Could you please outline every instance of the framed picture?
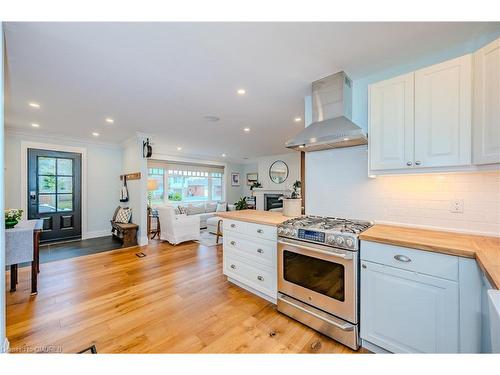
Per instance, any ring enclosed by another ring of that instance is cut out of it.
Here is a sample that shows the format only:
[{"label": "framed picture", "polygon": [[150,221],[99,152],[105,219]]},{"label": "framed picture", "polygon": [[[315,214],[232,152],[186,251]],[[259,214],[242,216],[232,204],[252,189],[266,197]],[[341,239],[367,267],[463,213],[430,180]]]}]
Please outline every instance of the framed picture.
[{"label": "framed picture", "polygon": [[248,173],[247,176],[247,184],[248,186],[252,186],[253,183],[258,181],[258,173]]},{"label": "framed picture", "polygon": [[231,185],[234,186],[240,186],[240,173],[231,173]]}]

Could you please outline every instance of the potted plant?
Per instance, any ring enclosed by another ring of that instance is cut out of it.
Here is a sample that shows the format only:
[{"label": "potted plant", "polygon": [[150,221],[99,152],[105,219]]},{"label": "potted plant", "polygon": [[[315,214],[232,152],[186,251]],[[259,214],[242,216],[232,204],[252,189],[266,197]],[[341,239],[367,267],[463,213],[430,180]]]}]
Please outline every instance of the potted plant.
[{"label": "potted plant", "polygon": [[235,210],[243,210],[248,208],[248,205],[246,201],[245,197],[241,197],[235,204]]},{"label": "potted plant", "polygon": [[22,209],[7,209],[4,211],[5,219],[5,228],[8,229],[14,228],[18,223],[21,219],[21,218],[23,211]]},{"label": "potted plant", "polygon": [[297,179],[292,186],[292,190],[290,194],[282,196],[283,204],[283,212],[282,212],[284,216],[294,217],[301,216],[302,212],[302,202],[300,190],[301,186],[301,182]]},{"label": "potted plant", "polygon": [[252,190],[256,188],[262,188],[262,184],[260,182],[256,181],[254,182],[253,183],[250,188],[250,190]]}]

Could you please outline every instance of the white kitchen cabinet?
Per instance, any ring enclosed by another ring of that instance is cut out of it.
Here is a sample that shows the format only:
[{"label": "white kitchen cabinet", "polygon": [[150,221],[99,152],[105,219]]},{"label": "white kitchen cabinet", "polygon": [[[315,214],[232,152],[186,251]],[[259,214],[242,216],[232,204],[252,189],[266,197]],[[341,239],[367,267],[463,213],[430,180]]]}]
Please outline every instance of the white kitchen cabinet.
[{"label": "white kitchen cabinet", "polygon": [[370,169],[375,170],[399,169],[409,167],[413,164],[414,150],[414,74],[410,73],[371,85],[369,89],[369,111]]},{"label": "white kitchen cabinet", "polygon": [[460,353],[459,286],[459,266],[458,257],[432,253],[408,248],[362,241],[361,249],[360,322],[361,339],[393,353]]},{"label": "white kitchen cabinet", "polygon": [[461,57],[422,69],[415,72],[415,167],[435,167],[471,165],[471,121],[472,55],[466,55]]},{"label": "white kitchen cabinet", "polygon": [[361,286],[362,290],[361,305],[361,338],[395,353],[457,353],[459,349],[459,321],[458,298],[458,284],[455,282],[366,261],[362,261]]},{"label": "white kitchen cabinet", "polygon": [[233,283],[276,304],[277,294],[277,235],[275,226],[257,224],[237,220],[223,219],[223,226],[224,231],[223,242],[223,273],[227,276],[229,281]]},{"label": "white kitchen cabinet", "polygon": [[474,73],[473,108],[473,164],[479,165],[484,164],[500,163],[500,38],[480,49],[474,55],[474,65],[473,69]]}]

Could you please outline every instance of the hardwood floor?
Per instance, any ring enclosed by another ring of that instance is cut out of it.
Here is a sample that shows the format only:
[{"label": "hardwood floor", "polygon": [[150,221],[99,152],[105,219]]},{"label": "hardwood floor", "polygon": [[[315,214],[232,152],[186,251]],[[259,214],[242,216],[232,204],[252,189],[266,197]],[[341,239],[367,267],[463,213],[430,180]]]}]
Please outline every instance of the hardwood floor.
[{"label": "hardwood floor", "polygon": [[[277,312],[272,304],[228,282],[222,272],[222,246],[206,247],[193,242],[174,247],[168,244],[156,242],[144,247],[112,251],[43,264],[39,276],[39,295],[30,298],[29,269],[20,269],[17,293],[7,293],[7,334],[12,352],[59,352],[76,353],[94,344],[100,353],[352,353],[350,349]],[[139,259],[135,254],[140,251],[148,256]]]}]

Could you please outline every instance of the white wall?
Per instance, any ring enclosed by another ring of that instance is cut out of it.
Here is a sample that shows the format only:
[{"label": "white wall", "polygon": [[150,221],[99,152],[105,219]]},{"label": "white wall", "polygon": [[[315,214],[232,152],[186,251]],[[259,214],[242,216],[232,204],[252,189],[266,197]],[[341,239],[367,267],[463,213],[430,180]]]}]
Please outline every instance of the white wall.
[{"label": "white wall", "polygon": [[25,141],[75,147],[81,147],[86,149],[87,157],[87,233],[82,233],[82,236],[89,237],[101,236],[110,234],[110,226],[109,221],[113,214],[116,207],[119,203],[119,192],[120,184],[119,177],[122,167],[122,152],[119,146],[85,143],[67,139],[23,134],[7,132],[5,140],[5,190],[5,203],[8,208],[19,208],[25,196],[19,187],[21,186],[21,142]]},{"label": "white wall", "polygon": [[[306,213],[314,215],[333,216],[370,220],[395,224],[403,224],[457,231],[480,233],[496,236],[500,235],[500,171],[473,173],[461,173],[379,176],[373,179],[367,177],[367,146],[358,147],[316,152],[306,154]],[[464,199],[464,213],[449,213],[449,206],[452,199]]]},{"label": "white wall", "polygon": [[[242,195],[245,196],[251,196],[251,193],[250,186],[247,185],[246,177],[247,179],[247,174],[252,173],[259,173],[258,170],[258,163],[249,163],[251,164],[247,164],[243,165],[242,184]],[[260,180],[260,174],[259,176],[259,182]]]},{"label": "white wall", "polygon": [[[257,158],[259,179],[262,184],[262,189],[275,190],[285,190],[292,189],[292,185],[296,180],[300,180],[300,152],[292,152],[290,153],[275,155],[265,156]],[[278,160],[282,160],[288,165],[289,171],[289,175],[285,182],[281,184],[277,184],[272,181],[269,176],[269,169],[273,162]]]},{"label": "white wall", "polygon": [[148,244],[147,227],[147,177],[148,173],[147,164],[147,159],[143,158],[142,154],[143,146],[143,136],[137,135],[123,144],[123,161],[122,174],[141,172],[141,179],[127,181],[129,197],[129,201],[121,205],[132,208],[132,221],[139,225],[138,238],[138,243],[142,246]]},{"label": "white wall", "polygon": [[[225,199],[229,204],[233,204],[241,198],[244,194],[244,190],[246,182],[246,176],[244,172],[244,165],[232,163],[227,163],[225,167],[225,179],[226,177],[225,192],[226,192]],[[231,173],[240,173],[240,186],[232,186],[231,181]]]}]

